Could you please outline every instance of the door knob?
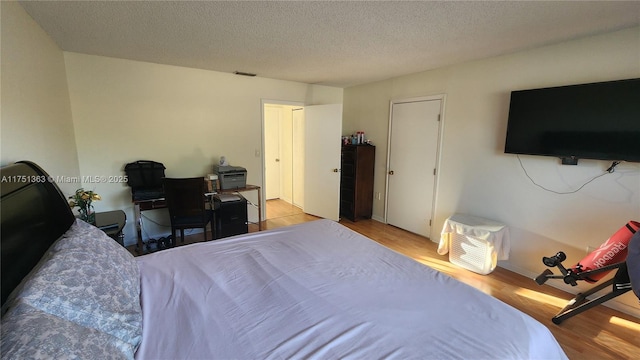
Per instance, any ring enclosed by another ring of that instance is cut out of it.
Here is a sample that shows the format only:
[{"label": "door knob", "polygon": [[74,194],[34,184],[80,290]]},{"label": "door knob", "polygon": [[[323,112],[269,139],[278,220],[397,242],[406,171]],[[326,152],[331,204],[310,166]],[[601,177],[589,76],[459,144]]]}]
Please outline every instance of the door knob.
[{"label": "door knob", "polygon": [[340,170],[336,168],[335,169],[334,167],[333,172],[338,173],[336,172],[340,172]]},{"label": "door knob", "polygon": [[387,173],[390,175],[394,175],[394,170],[393,172],[392,170]]},{"label": "door knob", "polygon": [[280,159],[276,158],[275,161],[276,162],[280,162]]}]

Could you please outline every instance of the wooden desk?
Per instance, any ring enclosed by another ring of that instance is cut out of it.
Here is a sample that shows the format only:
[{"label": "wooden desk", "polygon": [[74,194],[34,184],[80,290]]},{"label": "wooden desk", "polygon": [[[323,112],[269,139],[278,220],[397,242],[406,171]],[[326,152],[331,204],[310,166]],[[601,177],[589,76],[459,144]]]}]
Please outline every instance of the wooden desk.
[{"label": "wooden desk", "polygon": [[[141,200],[134,200],[134,218],[137,235],[137,241],[135,251],[141,255],[144,251],[144,243],[142,237],[142,220],[141,213],[142,211],[166,208],[166,200],[162,197],[157,199]],[[258,201],[257,207],[258,209],[258,228],[261,232],[262,226],[261,189],[260,186],[247,184],[245,187],[225,190],[219,190],[216,192],[223,194],[231,194],[252,191],[257,191]],[[216,193],[208,193],[204,195],[211,195]]]},{"label": "wooden desk", "polygon": [[143,211],[157,209],[166,208],[166,200],[163,198],[157,198],[159,199],[139,200],[134,200],[134,222],[136,227],[137,237],[137,241],[135,251],[140,254],[144,253],[144,243],[142,237],[142,221],[141,212]]}]

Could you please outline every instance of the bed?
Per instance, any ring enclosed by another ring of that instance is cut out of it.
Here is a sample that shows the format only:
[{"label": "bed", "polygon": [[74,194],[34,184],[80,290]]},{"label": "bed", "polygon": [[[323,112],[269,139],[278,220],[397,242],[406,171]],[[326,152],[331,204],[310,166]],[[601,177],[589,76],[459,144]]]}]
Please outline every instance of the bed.
[{"label": "bed", "polygon": [[471,287],[389,249],[332,221],[324,220],[179,247],[135,258],[100,230],[74,218],[56,184],[37,179],[47,174],[34,163],[22,162],[3,168],[1,176],[25,176],[37,181],[2,182],[2,357],[170,359],[333,359],[338,358],[445,359],[566,359],[564,352],[546,327],[523,313]]}]

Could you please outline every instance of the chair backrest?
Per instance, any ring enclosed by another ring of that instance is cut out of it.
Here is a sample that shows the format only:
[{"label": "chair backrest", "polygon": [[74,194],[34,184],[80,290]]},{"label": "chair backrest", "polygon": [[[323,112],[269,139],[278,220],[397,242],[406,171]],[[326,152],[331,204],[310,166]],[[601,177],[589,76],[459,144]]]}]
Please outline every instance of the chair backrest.
[{"label": "chair backrest", "polygon": [[200,216],[204,219],[206,215],[205,208],[205,182],[203,177],[198,177],[194,178],[164,178],[163,183],[166,202],[170,217],[173,219],[181,217],[191,217]]},{"label": "chair backrest", "polygon": [[125,173],[128,179],[127,184],[131,187],[132,197],[134,201],[139,200],[147,200],[160,198],[164,196],[163,191],[163,179],[165,176],[165,167],[162,163],[146,160],[139,160],[134,162],[126,164],[124,168]]}]

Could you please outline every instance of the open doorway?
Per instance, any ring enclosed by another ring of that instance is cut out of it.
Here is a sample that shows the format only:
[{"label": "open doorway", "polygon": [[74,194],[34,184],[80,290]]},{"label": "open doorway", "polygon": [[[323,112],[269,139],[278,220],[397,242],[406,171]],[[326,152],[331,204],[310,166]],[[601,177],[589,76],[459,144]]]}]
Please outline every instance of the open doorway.
[{"label": "open doorway", "polygon": [[263,156],[265,207],[264,219],[273,219],[302,213],[304,186],[304,130],[303,126],[304,110],[302,104],[263,101],[263,141],[264,149]]}]

